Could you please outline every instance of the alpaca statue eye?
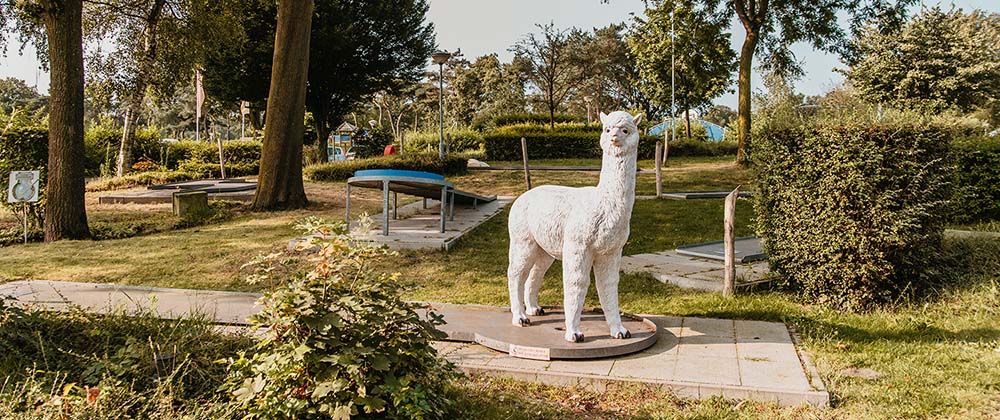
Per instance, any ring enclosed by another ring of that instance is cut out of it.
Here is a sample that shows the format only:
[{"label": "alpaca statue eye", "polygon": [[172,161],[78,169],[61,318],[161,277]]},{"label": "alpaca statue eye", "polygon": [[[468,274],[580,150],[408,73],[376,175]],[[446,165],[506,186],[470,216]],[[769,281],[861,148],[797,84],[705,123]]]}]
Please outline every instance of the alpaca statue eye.
[{"label": "alpaca statue eye", "polygon": [[624,129],[623,132],[624,134],[628,134],[628,130],[626,129]]}]

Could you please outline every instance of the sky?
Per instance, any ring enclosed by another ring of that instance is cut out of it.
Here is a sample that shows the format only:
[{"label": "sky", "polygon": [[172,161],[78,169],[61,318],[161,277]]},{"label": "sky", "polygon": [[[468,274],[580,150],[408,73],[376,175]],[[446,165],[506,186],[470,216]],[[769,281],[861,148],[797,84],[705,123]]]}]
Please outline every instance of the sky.
[{"label": "sky", "polygon": [[[426,18],[435,25],[438,47],[450,51],[460,49],[468,59],[496,52],[502,60],[508,61],[513,55],[507,50],[527,33],[537,31],[536,24],[552,22],[559,28],[575,27],[591,29],[630,20],[633,15],[641,15],[644,8],[644,0],[611,0],[605,4],[598,0],[430,0],[430,9]],[[803,64],[805,76],[796,83],[796,90],[807,95],[820,95],[842,83],[844,77],[833,69],[844,68],[836,56],[813,50],[808,45],[800,44],[793,47],[796,56]],[[49,77],[46,72],[39,70],[35,50],[29,46],[25,48],[23,55],[18,54],[18,45],[10,45],[6,57],[0,57],[0,78],[13,76],[26,80],[29,86],[37,85],[39,92],[48,92]],[[953,4],[957,7],[968,10],[977,8],[1000,13],[1000,0],[924,0],[926,6],[942,5],[946,8]],[[744,38],[743,27],[734,19],[731,28],[733,49],[738,52]],[[713,102],[736,108],[735,81],[731,92],[721,96]],[[763,85],[756,70],[752,82],[756,89]]]}]

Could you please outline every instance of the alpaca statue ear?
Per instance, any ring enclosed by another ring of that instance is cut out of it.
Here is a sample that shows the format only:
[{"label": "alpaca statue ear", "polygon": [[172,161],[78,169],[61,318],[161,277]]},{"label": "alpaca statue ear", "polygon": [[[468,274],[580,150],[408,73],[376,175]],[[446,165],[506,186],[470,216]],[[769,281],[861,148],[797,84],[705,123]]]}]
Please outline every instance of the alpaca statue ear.
[{"label": "alpaca statue ear", "polygon": [[634,123],[638,126],[639,125],[642,118],[642,114],[640,113],[635,115],[634,114],[633,119]]},{"label": "alpaca statue ear", "polygon": [[599,117],[602,124],[607,124],[606,120],[608,116],[604,112],[600,112]]}]

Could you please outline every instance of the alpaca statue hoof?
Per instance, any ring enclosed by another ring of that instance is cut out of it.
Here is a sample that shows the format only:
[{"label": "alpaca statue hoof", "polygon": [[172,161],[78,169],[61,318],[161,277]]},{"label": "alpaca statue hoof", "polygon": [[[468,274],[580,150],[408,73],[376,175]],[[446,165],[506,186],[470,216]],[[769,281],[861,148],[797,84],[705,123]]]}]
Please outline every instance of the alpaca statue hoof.
[{"label": "alpaca statue hoof", "polygon": [[539,308],[531,310],[528,310],[528,315],[536,316],[540,316],[545,315],[545,313],[544,309],[539,307]]},{"label": "alpaca statue hoof", "polygon": [[531,320],[525,317],[522,317],[517,320],[517,326],[522,327],[526,327],[531,325]]},{"label": "alpaca statue hoof", "polygon": [[565,337],[567,341],[575,343],[580,343],[584,341],[584,334],[582,333],[567,333]]},{"label": "alpaca statue hoof", "polygon": [[615,334],[614,338],[619,339],[626,339],[631,338],[631,332],[627,330],[622,331],[624,332],[619,332]]}]

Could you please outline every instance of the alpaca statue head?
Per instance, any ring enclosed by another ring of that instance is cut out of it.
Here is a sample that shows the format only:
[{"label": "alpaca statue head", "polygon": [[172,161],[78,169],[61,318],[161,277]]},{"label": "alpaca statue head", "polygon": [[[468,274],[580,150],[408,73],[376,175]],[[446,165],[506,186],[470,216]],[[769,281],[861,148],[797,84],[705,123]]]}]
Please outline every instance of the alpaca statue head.
[{"label": "alpaca statue head", "polygon": [[600,113],[600,120],[603,126],[603,130],[600,140],[600,144],[604,155],[609,155],[615,157],[634,156],[637,152],[639,141],[639,132],[638,125],[641,120],[641,113],[634,116],[624,111],[616,111],[609,114]]}]

